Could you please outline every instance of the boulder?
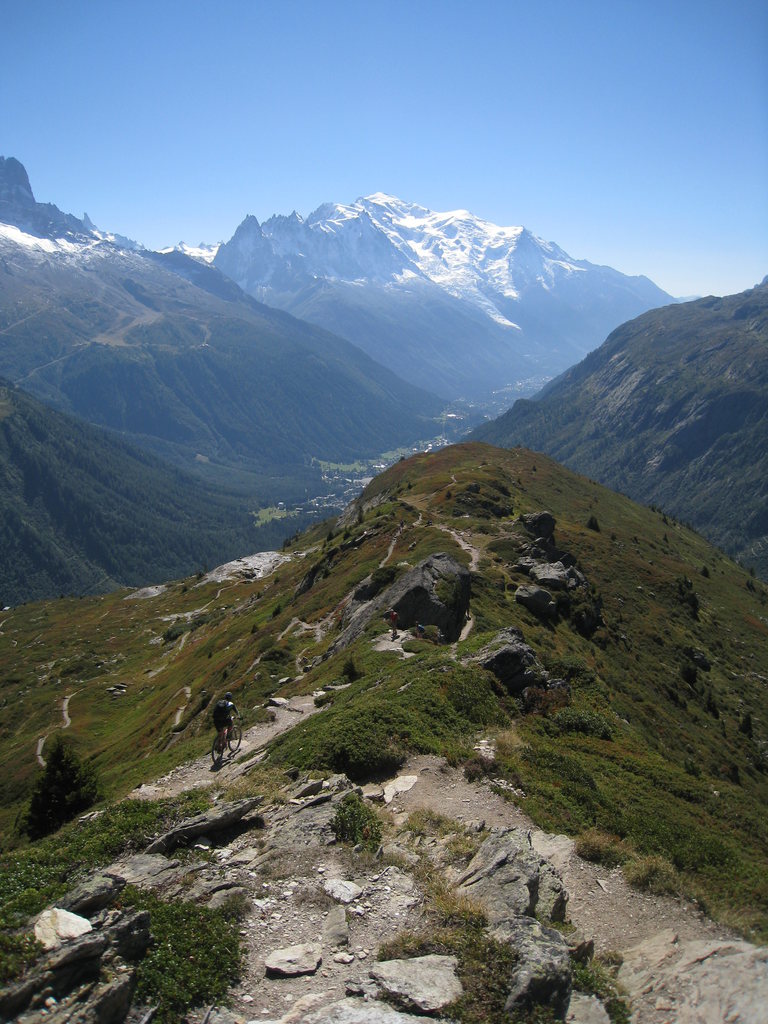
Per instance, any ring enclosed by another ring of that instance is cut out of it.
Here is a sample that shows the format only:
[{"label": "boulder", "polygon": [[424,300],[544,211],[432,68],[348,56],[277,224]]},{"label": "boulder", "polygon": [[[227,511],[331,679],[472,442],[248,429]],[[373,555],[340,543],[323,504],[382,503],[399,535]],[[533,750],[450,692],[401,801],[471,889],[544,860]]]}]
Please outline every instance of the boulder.
[{"label": "boulder", "polygon": [[113,905],[116,901],[125,885],[125,879],[102,871],[88,878],[59,901],[60,907],[83,917],[89,917],[96,913]]},{"label": "boulder", "polygon": [[266,1020],[261,1024],[418,1024],[419,1020],[425,1024],[435,1024],[435,1018],[403,1012],[373,998],[348,998],[316,1007],[297,1008],[301,1000],[284,1016],[276,1020]]},{"label": "boulder", "polygon": [[517,695],[529,686],[546,686],[547,674],[539,663],[533,650],[524,642],[522,633],[518,629],[508,628],[498,633],[494,639],[471,659],[492,672],[510,694]]},{"label": "boulder", "polygon": [[550,592],[542,587],[531,585],[524,585],[517,588],[514,599],[528,609],[539,618],[552,620],[557,617],[557,606]]},{"label": "boulder", "polygon": [[428,557],[371,600],[360,603],[353,599],[348,603],[345,615],[345,628],[329,650],[329,656],[344,648],[360,636],[373,618],[382,618],[389,609],[397,611],[399,629],[407,629],[418,624],[436,626],[451,643],[459,638],[469,608],[471,587],[469,570],[446,553],[437,553]]},{"label": "boulder", "polygon": [[363,891],[361,887],[354,882],[335,878],[333,879],[326,879],[323,884],[324,891],[333,899],[341,903],[350,903],[359,897]]},{"label": "boulder", "polygon": [[163,835],[154,840],[146,849],[145,854],[165,854],[179,845],[189,843],[192,839],[229,828],[238,823],[264,800],[260,795],[232,803],[219,805],[211,810],[184,821]]},{"label": "boulder", "polygon": [[48,951],[56,949],[64,943],[92,931],[92,926],[89,920],[62,908],[52,908],[42,912],[38,917],[34,926],[34,935],[38,942]]},{"label": "boulder", "polygon": [[768,948],[755,946],[745,941],[709,939],[681,941],[673,930],[666,930],[625,952],[618,979],[632,998],[644,993],[649,1002],[674,1008],[674,1020],[701,1024],[719,1024],[724,1021],[743,1022],[764,1021],[768,997]]},{"label": "boulder", "polygon": [[500,941],[508,941],[518,954],[518,959],[508,983],[508,994],[504,1010],[511,1014],[528,1011],[537,1006],[549,1007],[557,1019],[564,1020],[568,1009],[572,990],[572,978],[568,946],[563,936],[555,930],[546,927],[532,917],[525,916],[512,920],[507,920],[493,930],[493,937]]},{"label": "boulder", "polygon": [[319,945],[312,943],[303,943],[275,950],[267,958],[265,962],[267,977],[292,977],[296,976],[314,974],[322,962],[322,954]]},{"label": "boulder", "polygon": [[611,1018],[600,1000],[596,997],[578,993],[573,993],[571,999],[566,1018],[566,1024],[610,1024]]},{"label": "boulder", "polygon": [[457,881],[457,892],[482,903],[492,924],[499,924],[520,915],[545,917],[552,921],[564,921],[568,895],[559,876],[550,863],[531,848],[527,833],[520,828],[493,829]]},{"label": "boulder", "polygon": [[551,590],[560,590],[567,591],[585,583],[584,577],[573,568],[566,568],[560,560],[552,563],[539,563],[532,567],[529,573],[530,577],[542,586]]},{"label": "boulder", "polygon": [[336,904],[329,912],[324,922],[322,938],[323,945],[335,948],[348,945],[349,941],[349,928],[344,907]]},{"label": "boulder", "polygon": [[379,962],[371,968],[369,974],[389,1000],[404,1010],[433,1014],[443,1009],[463,994],[463,987],[456,974],[458,963],[457,957],[432,954],[420,957]]},{"label": "boulder", "polygon": [[188,869],[181,865],[180,861],[173,859],[169,859],[160,854],[136,854],[114,863],[109,868],[110,874],[114,874],[128,884],[147,889],[162,889],[189,873]]},{"label": "boulder", "polygon": [[549,511],[542,511],[537,513],[533,513],[521,516],[520,520],[529,534],[537,538],[542,538],[546,540],[553,540],[556,521],[555,517]]}]

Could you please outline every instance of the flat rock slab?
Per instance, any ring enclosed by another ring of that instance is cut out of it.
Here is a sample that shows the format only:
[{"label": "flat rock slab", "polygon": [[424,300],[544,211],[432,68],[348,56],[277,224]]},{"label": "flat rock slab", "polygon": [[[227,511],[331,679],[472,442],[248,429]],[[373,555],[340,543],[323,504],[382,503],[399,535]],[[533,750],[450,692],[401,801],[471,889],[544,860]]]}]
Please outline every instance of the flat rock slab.
[{"label": "flat rock slab", "polygon": [[55,950],[64,943],[92,931],[92,925],[87,919],[61,908],[52,908],[41,913],[35,922],[34,931],[35,937],[47,951]]},{"label": "flat rock slab", "polygon": [[326,879],[323,884],[323,888],[327,895],[341,903],[350,903],[359,897],[363,891],[361,887],[354,882],[340,879]]},{"label": "flat rock slab", "polygon": [[346,998],[330,1004],[305,1010],[294,1008],[278,1020],[266,1020],[262,1024],[417,1024],[421,1022],[432,1024],[441,1024],[436,1018],[402,1012],[378,1000],[364,1000],[356,998]]},{"label": "flat rock slab", "polygon": [[456,974],[458,963],[457,957],[431,954],[426,956],[409,959],[399,959],[377,963],[369,971],[370,976],[387,996],[405,1010],[433,1014],[458,999],[463,993],[463,987]]},{"label": "flat rock slab", "polygon": [[408,792],[415,785],[418,780],[418,776],[412,775],[406,776],[399,776],[385,784],[383,789],[384,801],[387,805],[400,793]]},{"label": "flat rock slab", "polygon": [[566,1024],[610,1024],[610,1018],[603,1004],[594,996],[590,996],[579,993],[573,993],[566,1018]]},{"label": "flat rock slab", "polygon": [[186,868],[181,867],[180,862],[174,859],[170,860],[161,854],[137,854],[123,860],[116,862],[108,868],[109,873],[117,876],[129,884],[142,888],[156,889],[164,887],[177,879],[179,875],[187,872]]},{"label": "flat rock slab", "polygon": [[678,1024],[721,1024],[726,1021],[736,1024],[751,1024],[765,1020],[768,1003],[768,948],[755,946],[743,941],[700,940],[679,942],[673,930],[667,930],[625,952],[619,980],[633,998],[643,994],[643,1007],[638,1008],[632,1020],[640,1024],[654,1024],[658,1021],[672,1019]]},{"label": "flat rock slab", "polygon": [[312,943],[304,943],[275,950],[267,958],[265,962],[267,977],[290,977],[315,973],[322,962],[322,954],[319,945]]}]

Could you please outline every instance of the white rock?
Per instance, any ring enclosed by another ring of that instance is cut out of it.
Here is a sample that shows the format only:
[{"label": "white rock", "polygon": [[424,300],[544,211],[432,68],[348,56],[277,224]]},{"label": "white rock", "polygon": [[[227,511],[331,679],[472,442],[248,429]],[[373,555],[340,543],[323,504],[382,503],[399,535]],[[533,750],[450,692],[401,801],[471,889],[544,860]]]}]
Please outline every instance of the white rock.
[{"label": "white rock", "polygon": [[324,891],[332,898],[342,903],[349,903],[358,898],[363,890],[355,882],[334,878],[336,879],[326,879],[323,884]]},{"label": "white rock", "polygon": [[322,954],[319,946],[312,943],[304,943],[275,950],[268,956],[265,962],[266,971],[268,976],[276,976],[289,977],[315,973],[322,962]]},{"label": "white rock", "polygon": [[86,919],[61,908],[53,908],[40,914],[35,924],[34,929],[35,937],[47,951],[58,947],[64,942],[78,937],[92,931],[92,924]]},{"label": "white rock", "polygon": [[418,780],[418,776],[411,775],[409,776],[399,776],[384,785],[384,801],[387,805],[392,802],[396,795],[409,791],[415,785]]}]

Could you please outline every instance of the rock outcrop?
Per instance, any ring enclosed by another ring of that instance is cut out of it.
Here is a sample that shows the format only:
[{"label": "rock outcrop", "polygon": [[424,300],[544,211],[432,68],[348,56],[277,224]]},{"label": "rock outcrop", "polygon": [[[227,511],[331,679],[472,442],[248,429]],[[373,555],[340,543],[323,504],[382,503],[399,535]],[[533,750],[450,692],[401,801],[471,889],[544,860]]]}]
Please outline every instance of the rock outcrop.
[{"label": "rock outcrop", "polygon": [[329,655],[343,649],[359,637],[374,618],[383,618],[391,608],[398,613],[399,628],[407,629],[418,624],[436,626],[449,642],[455,641],[460,635],[470,604],[471,584],[469,570],[446,553],[437,553],[428,557],[370,600],[358,601],[352,598],[346,606],[344,630],[329,649]]}]

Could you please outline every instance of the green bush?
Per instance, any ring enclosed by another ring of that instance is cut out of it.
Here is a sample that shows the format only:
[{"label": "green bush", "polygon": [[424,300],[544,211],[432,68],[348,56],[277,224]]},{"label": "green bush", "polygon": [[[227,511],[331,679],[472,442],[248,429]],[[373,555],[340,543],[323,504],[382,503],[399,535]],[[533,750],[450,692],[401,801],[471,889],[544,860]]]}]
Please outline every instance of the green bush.
[{"label": "green bush", "polygon": [[222,1002],[232,984],[238,979],[241,965],[240,941],[237,922],[228,918],[224,911],[216,911],[184,902],[162,902],[156,896],[128,888],[123,895],[123,902],[136,908],[149,910],[153,943],[147,955],[139,964],[136,972],[138,1001],[159,1007],[154,1019],[161,1024],[175,1024],[190,1007]]},{"label": "green bush", "polygon": [[578,733],[606,740],[611,740],[613,735],[612,729],[606,719],[598,713],[588,709],[580,709],[572,707],[568,707],[554,713],[549,720],[556,733]]},{"label": "green bush", "polygon": [[62,825],[94,804],[99,797],[99,785],[93,768],[84,764],[71,747],[61,736],[57,735],[50,744],[46,752],[46,766],[39,776],[34,787],[28,808],[22,821],[22,830],[33,839],[41,838],[59,829]]},{"label": "green bush", "polygon": [[672,864],[665,858],[658,854],[634,859],[627,864],[624,869],[625,876],[630,885],[637,889],[655,894],[679,894],[681,886],[679,876]]},{"label": "green bush", "polygon": [[582,833],[575,841],[575,849],[578,855],[588,861],[601,864],[607,867],[614,867],[623,863],[627,860],[630,854],[629,848],[619,837],[605,833],[593,827]]},{"label": "green bush", "polygon": [[381,845],[381,825],[374,811],[361,799],[357,793],[349,793],[344,797],[331,822],[331,828],[338,840],[355,844],[362,844],[364,848],[374,851]]}]

